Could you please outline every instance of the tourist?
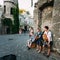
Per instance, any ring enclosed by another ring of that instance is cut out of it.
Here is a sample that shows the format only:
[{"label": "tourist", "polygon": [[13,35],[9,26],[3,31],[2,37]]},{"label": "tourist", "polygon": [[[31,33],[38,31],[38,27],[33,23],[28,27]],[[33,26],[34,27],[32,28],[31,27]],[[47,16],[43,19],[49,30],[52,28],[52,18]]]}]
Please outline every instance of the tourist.
[{"label": "tourist", "polygon": [[29,48],[30,50],[32,43],[34,43],[35,39],[34,32],[31,32],[31,36],[27,43],[28,50]]},{"label": "tourist", "polygon": [[49,32],[49,27],[47,26],[45,26],[44,29],[43,38],[44,40],[43,49],[44,52],[46,44],[48,48],[46,49],[48,49],[47,53],[47,57],[51,56],[50,55],[50,51],[52,44],[52,34],[50,30]]},{"label": "tourist", "polygon": [[37,53],[40,53],[42,49],[42,33],[39,27],[37,30],[36,38],[35,38],[37,46],[37,49],[35,49],[39,52]]}]

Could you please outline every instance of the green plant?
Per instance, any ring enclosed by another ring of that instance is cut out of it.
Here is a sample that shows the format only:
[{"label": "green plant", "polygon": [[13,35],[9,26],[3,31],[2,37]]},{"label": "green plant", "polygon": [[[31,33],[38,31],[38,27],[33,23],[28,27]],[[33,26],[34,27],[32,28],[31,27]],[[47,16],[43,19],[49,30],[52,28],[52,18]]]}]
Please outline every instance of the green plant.
[{"label": "green plant", "polygon": [[12,20],[9,18],[4,18],[6,19],[2,20],[2,24],[5,26],[10,26],[8,27],[12,26]]},{"label": "green plant", "polygon": [[5,32],[8,32],[10,34],[12,30],[12,20],[9,18],[5,18],[2,20],[2,24],[4,27],[8,26],[6,27],[10,29],[9,30]]},{"label": "green plant", "polygon": [[18,3],[16,6],[18,7],[14,8],[13,7],[13,12],[14,24],[12,29],[13,33],[19,33],[19,12]]}]

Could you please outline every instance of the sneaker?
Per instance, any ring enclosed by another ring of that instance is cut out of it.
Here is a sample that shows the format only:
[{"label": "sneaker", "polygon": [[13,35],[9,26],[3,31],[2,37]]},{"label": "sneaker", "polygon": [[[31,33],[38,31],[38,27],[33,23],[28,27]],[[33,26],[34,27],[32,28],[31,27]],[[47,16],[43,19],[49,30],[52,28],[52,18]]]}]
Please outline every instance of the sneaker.
[{"label": "sneaker", "polygon": [[50,55],[46,55],[46,56],[48,59]]},{"label": "sneaker", "polygon": [[40,51],[39,49],[38,53],[42,52]]}]

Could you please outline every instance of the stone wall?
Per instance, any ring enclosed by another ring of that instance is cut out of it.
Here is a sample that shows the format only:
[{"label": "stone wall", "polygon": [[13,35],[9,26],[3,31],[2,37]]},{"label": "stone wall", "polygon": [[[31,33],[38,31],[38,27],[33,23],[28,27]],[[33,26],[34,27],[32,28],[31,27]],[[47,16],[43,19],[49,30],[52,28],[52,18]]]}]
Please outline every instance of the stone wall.
[{"label": "stone wall", "polygon": [[39,7],[48,1],[46,0],[38,0],[38,5]]},{"label": "stone wall", "polygon": [[38,20],[39,22],[38,17],[38,8],[35,8],[34,13],[34,30],[36,33],[38,26]]},{"label": "stone wall", "polygon": [[[36,25],[38,26],[39,24],[43,31],[43,28],[45,25],[48,25],[50,27],[50,29],[53,32],[53,37],[55,38],[53,40],[54,40],[54,47],[58,52],[60,52],[60,0],[54,0],[54,1],[53,0],[50,0],[50,1],[53,1],[53,5],[50,6],[48,5],[47,7],[44,5],[47,2],[47,0],[38,0],[38,6],[37,6],[38,7],[37,10],[35,10],[35,12],[34,12],[34,17],[36,21],[35,22]],[[38,24],[36,24],[37,22],[36,22],[38,18]],[[38,11],[38,13],[35,13],[36,11]],[[40,7],[42,7],[42,9]],[[45,8],[44,7],[45,6]],[[49,2],[48,2],[49,3]],[[43,5],[44,5],[44,6]]]},{"label": "stone wall", "polygon": [[18,1],[19,0],[2,0],[5,1],[10,1],[15,3],[16,5]]},{"label": "stone wall", "polygon": [[55,0],[54,3],[53,16],[53,24],[52,28],[54,28],[52,30],[54,34],[54,36],[55,48],[57,48],[58,51],[60,51],[60,0]]},{"label": "stone wall", "polygon": [[42,23],[41,27],[43,31],[44,26],[49,26],[50,30],[51,29],[52,21],[52,17],[53,7],[49,7],[49,6],[43,10],[42,13]]}]

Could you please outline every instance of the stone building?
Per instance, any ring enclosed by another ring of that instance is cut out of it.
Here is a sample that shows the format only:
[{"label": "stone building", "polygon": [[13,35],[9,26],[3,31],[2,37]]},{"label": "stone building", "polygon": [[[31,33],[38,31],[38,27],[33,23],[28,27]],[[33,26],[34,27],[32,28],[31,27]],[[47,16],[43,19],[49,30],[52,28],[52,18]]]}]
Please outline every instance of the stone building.
[{"label": "stone building", "polygon": [[11,18],[13,21],[13,14],[12,10],[15,6],[16,8],[16,4],[18,3],[18,0],[4,0],[4,17],[7,18]]},{"label": "stone building", "polygon": [[1,20],[2,20],[3,9],[3,5],[0,5],[0,33],[1,35],[2,28],[2,24]]},{"label": "stone building", "polygon": [[[17,7],[18,0],[3,0],[4,2],[4,7],[3,18],[7,18],[12,20],[12,23],[14,23],[13,10],[13,9]],[[7,34],[7,32],[8,26],[3,26],[2,24],[2,34]],[[10,33],[11,33],[11,32],[10,31]]]},{"label": "stone building", "polygon": [[58,51],[60,51],[60,0],[38,0],[37,4],[36,2],[35,5],[34,16],[35,26],[36,24],[35,29],[35,31],[38,26],[43,30],[43,29],[45,25],[49,26],[51,31],[53,32],[54,40],[55,44],[54,42],[54,48],[57,48]]}]

